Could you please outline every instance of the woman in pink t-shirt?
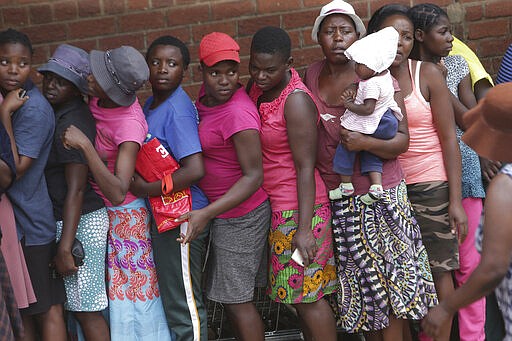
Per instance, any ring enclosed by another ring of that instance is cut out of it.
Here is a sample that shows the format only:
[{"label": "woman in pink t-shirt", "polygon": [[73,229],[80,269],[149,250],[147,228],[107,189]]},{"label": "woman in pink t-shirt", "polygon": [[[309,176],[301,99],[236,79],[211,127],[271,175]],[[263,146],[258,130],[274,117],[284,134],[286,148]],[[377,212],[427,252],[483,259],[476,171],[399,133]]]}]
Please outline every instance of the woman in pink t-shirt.
[{"label": "woman in pink t-shirt", "polygon": [[159,291],[156,272],[154,265],[149,228],[150,216],[143,198],[138,198],[128,191],[133,179],[137,154],[147,134],[147,124],[141,107],[136,97],[136,92],[149,77],[149,69],[143,56],[131,46],[123,46],[116,49],[105,51],[91,51],[89,58],[92,72],[88,77],[89,93],[92,97],[89,102],[89,107],[96,121],[97,134],[94,145],[78,128],[71,126],[64,132],[63,141],[65,148],[76,148],[84,153],[95,181],[94,188],[103,198],[108,212],[110,224],[107,243],[108,287],[110,335],[112,340],[171,340],[171,336],[164,313]]},{"label": "woman in pink t-shirt", "polygon": [[315,167],[316,154],[318,111],[310,92],[302,82],[297,72],[292,68],[291,43],[287,33],[278,27],[264,27],[253,36],[249,69],[253,83],[248,86],[250,96],[257,105],[260,114],[262,127],[261,131],[264,177],[263,189],[269,194],[272,210],[272,225],[269,237],[271,251],[270,282],[268,292],[272,300],[294,305],[299,316],[306,340],[336,340],[335,322],[332,311],[324,296],[333,293],[337,285],[332,244],[331,213],[325,185]]},{"label": "woman in pink t-shirt", "polygon": [[239,82],[239,46],[229,35],[218,32],[213,32],[203,37],[199,47],[199,53],[203,83],[196,104],[199,116],[199,135],[203,152],[205,175],[199,184],[210,201],[208,206],[189,212],[180,218],[189,221],[188,232],[180,237],[181,242],[186,243],[194,239],[211,219],[209,252],[207,263],[206,295],[209,299],[223,304],[238,340],[264,340],[264,327],[263,322],[253,302],[254,287],[266,285],[266,252],[267,238],[270,222],[270,205],[266,194],[261,187],[263,179],[262,159],[259,136],[260,124],[257,110]]}]

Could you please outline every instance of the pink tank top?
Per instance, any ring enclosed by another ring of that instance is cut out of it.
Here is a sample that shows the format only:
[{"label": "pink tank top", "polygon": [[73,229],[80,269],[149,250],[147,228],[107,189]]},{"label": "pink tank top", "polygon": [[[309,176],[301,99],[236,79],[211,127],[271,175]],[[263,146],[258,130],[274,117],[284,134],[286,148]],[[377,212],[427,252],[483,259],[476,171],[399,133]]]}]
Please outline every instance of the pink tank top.
[{"label": "pink tank top", "polygon": [[402,168],[405,174],[406,183],[410,184],[434,181],[448,181],[443,159],[443,154],[437,130],[434,123],[430,105],[424,98],[420,89],[420,76],[421,61],[417,61],[415,73],[413,77],[412,62],[413,61],[409,60],[409,67],[412,84],[412,92],[404,100],[408,119],[410,139],[409,148],[407,152],[400,155],[399,158]]},{"label": "pink tank top", "polygon": [[[274,101],[260,104],[259,109],[262,124],[260,136],[261,140],[263,160],[264,178],[263,188],[268,194],[273,211],[294,210],[298,210],[297,183],[297,176],[291,150],[288,141],[286,122],[284,115],[284,108],[288,95],[296,91],[303,91],[313,98],[310,92],[302,82],[297,72],[292,68],[292,76],[288,84],[278,97]],[[325,185],[318,171],[315,167],[314,173],[316,185],[316,193],[315,204],[329,203]],[[259,97],[263,92],[253,84],[249,95],[256,104]]]}]

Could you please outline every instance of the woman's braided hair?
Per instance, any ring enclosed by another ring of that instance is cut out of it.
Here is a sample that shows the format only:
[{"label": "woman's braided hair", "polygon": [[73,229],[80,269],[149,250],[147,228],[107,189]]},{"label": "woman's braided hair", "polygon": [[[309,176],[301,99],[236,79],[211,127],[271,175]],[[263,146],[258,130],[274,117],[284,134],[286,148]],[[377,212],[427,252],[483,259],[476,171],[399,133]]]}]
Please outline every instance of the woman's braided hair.
[{"label": "woman's braided hair", "polygon": [[437,5],[428,3],[416,5],[409,9],[408,15],[414,25],[414,30],[420,29],[425,32],[428,32],[432,27],[436,25],[441,17],[448,17],[447,13]]}]

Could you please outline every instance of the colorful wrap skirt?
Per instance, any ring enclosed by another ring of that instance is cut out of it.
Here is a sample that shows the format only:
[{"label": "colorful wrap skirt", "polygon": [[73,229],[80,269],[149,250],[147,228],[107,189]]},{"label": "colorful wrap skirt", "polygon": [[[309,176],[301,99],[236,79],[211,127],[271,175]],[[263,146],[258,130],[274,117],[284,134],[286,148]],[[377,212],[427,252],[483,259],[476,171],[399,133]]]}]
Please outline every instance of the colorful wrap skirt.
[{"label": "colorful wrap skirt", "polygon": [[350,196],[331,202],[333,214],[333,226],[337,272],[340,284],[339,288],[334,296],[336,303],[335,307],[338,326],[346,332],[375,331],[388,327],[390,314],[403,319],[423,319],[429,308],[437,304],[437,298],[426,250],[422,242],[419,226],[413,216],[411,206],[408,199],[406,186],[403,181],[398,186],[384,191],[382,199],[370,205],[362,203],[359,196]]},{"label": "colorful wrap skirt", "polygon": [[146,207],[144,200],[139,198],[128,204],[123,206],[107,208],[110,222],[107,244],[107,260],[108,272],[107,276],[108,288],[110,330],[112,341],[127,340],[168,341],[172,340],[165,316],[160,296],[153,257],[149,228],[150,216]]},{"label": "colorful wrap skirt", "polygon": [[292,239],[298,227],[299,211],[295,210],[277,211],[272,213],[271,230],[269,234],[270,258],[269,276],[270,282],[267,292],[272,300],[282,303],[295,304],[316,302],[324,296],[334,292],[337,282],[332,244],[332,233],[330,220],[331,212],[328,203],[315,206],[311,227],[318,249],[317,253],[313,261],[305,268],[291,259],[292,253]]}]

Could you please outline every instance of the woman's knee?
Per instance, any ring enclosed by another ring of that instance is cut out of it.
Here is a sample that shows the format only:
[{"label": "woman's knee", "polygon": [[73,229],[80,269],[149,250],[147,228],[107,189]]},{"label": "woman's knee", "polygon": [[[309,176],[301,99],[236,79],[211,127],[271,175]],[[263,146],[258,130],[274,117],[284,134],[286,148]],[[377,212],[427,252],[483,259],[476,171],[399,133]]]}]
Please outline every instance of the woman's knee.
[{"label": "woman's knee", "polygon": [[50,307],[49,310],[44,313],[40,314],[37,318],[40,322],[44,324],[47,323],[59,323],[64,322],[64,312],[63,305],[61,304],[55,304]]},{"label": "woman's knee", "polygon": [[97,321],[104,320],[104,319],[101,312],[97,311],[93,312],[74,312],[74,315],[77,320],[81,323],[93,322]]}]

